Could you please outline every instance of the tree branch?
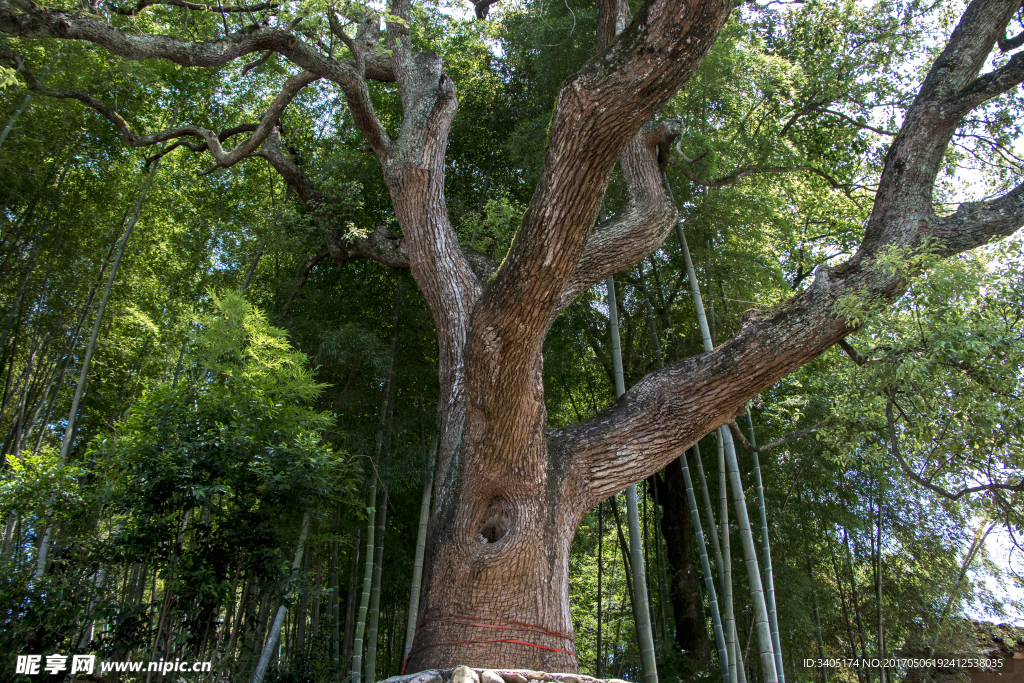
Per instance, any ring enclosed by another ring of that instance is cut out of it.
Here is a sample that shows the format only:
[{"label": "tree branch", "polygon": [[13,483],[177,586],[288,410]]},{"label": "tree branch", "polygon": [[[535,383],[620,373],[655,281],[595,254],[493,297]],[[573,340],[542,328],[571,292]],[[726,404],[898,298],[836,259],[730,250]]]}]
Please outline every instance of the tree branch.
[{"label": "tree branch", "polygon": [[849,357],[853,362],[859,366],[863,366],[868,360],[863,356],[844,339],[840,339],[837,344]]},{"label": "tree branch", "polygon": [[778,137],[781,138],[785,137],[791,127],[802,117],[814,111],[819,108],[828,104],[828,100],[824,100],[817,102],[810,102],[801,109],[794,113],[779,131]]},{"label": "tree branch", "polygon": [[943,51],[933,64],[914,101],[915,106],[926,101],[941,102],[950,99],[976,79],[998,38],[1005,35],[1005,28],[1020,7],[1020,0],[973,0],[968,6],[950,37]]},{"label": "tree branch", "polygon": [[307,281],[309,273],[321,260],[329,255],[329,249],[324,249],[316,255],[301,268],[299,272],[297,282],[284,307],[282,315],[286,317],[288,314],[294,298]]},{"label": "tree branch", "polygon": [[475,15],[478,20],[483,20],[487,18],[490,6],[497,3],[500,0],[475,0],[474,5]]},{"label": "tree branch", "polygon": [[[193,143],[181,138],[174,143],[166,147],[153,156],[147,157],[144,167],[148,168],[151,164],[169,153],[179,147],[187,147],[190,151],[198,153],[207,150],[207,142]],[[217,137],[221,143],[232,137],[243,132],[254,132],[257,128],[259,124],[243,124],[220,132]]]},{"label": "tree branch", "polygon": [[378,227],[364,237],[354,237],[342,236],[336,231],[326,235],[328,250],[332,259],[341,262],[357,258],[365,258],[379,262],[394,268],[409,268],[409,255],[402,238],[383,227]]},{"label": "tree branch", "polygon": [[[1019,63],[978,79],[978,74],[996,40],[1020,5],[1020,0],[972,0],[939,57],[934,61],[886,155],[883,171],[875,197],[874,209],[868,221],[860,253],[854,260],[872,254],[884,244],[916,248],[927,238],[943,231],[941,226],[949,223],[935,215],[933,203],[934,184],[957,126],[972,104],[986,99],[994,81],[1002,83],[1019,68]],[[973,235],[954,236],[948,233],[944,236],[954,239],[946,255],[980,244]]]},{"label": "tree branch", "polygon": [[1024,81],[1024,53],[1013,55],[1007,64],[976,79],[950,99],[943,108],[943,114],[948,117],[962,118],[975,108],[995,97],[1012,89]]},{"label": "tree branch", "polygon": [[309,179],[296,163],[281,150],[281,141],[279,129],[275,127],[270,132],[259,149],[252,155],[264,158],[291,186],[299,197],[311,210],[316,211],[320,198]]},{"label": "tree branch", "polygon": [[[936,219],[932,208],[931,191],[956,124],[938,116],[938,103],[948,98],[948,87],[935,75],[945,73],[968,83],[973,77],[949,47],[935,63],[888,152],[862,245],[852,259],[834,268],[819,266],[810,288],[770,311],[751,311],[734,337],[717,349],[666,367],[643,378],[612,406],[585,421],[549,432],[549,450],[572,471],[567,485],[580,490],[588,508],[631,483],[651,475],[713,429],[732,420],[746,401],[841,340],[854,329],[847,319],[836,314],[837,303],[846,296],[872,302],[890,302],[905,293],[909,280],[905,270],[878,263],[882,251],[909,259],[925,238],[935,236],[941,241],[940,255],[949,256],[982,244],[995,235],[1010,234],[1024,222],[1024,187],[994,201],[965,205],[949,219]],[[995,24],[1019,4],[1019,0],[974,0],[951,38],[951,45],[960,45],[970,62],[977,48],[963,36],[991,33]]]},{"label": "tree branch", "polygon": [[997,40],[997,45],[1001,52],[1007,52],[1015,49],[1024,44],[1024,32],[1022,32],[1012,38],[1005,37],[1005,35]]},{"label": "tree branch", "polygon": [[729,428],[739,444],[747,451],[755,451],[762,453],[771,449],[801,438],[822,428],[833,423],[835,419],[829,418],[804,429],[796,431],[773,441],[756,448],[752,446],[743,434],[734,420],[729,422]]},{"label": "tree branch", "polygon": [[[217,134],[201,127],[192,125],[180,126],[157,133],[142,135],[134,133],[129,125],[115,109],[86,93],[73,90],[57,90],[43,87],[33,75],[22,66],[21,71],[25,74],[28,87],[33,91],[45,96],[62,99],[75,99],[99,112],[118,128],[127,144],[134,147],[143,147],[186,136],[198,137],[206,142],[199,145],[183,142],[177,143],[149,161],[154,160],[178,146],[186,146],[196,152],[206,149],[212,154],[220,167],[228,167],[253,154],[270,133],[285,109],[301,89],[319,77],[307,71],[288,79],[280,92],[255,127],[249,125],[239,126]],[[250,130],[252,135],[229,151],[225,151],[221,143],[234,135]]]},{"label": "tree branch", "polygon": [[1020,0],[972,0],[942,53],[933,64],[888,151],[861,247],[847,262],[836,267],[818,266],[811,287],[770,311],[751,311],[734,337],[713,351],[685,360],[648,375],[626,392],[614,405],[585,421],[549,432],[549,451],[571,471],[566,485],[585,499],[582,510],[658,470],[710,431],[732,420],[747,400],[843,339],[854,329],[849,320],[837,313],[837,303],[845,297],[874,302],[891,302],[905,292],[909,283],[908,269],[892,268],[891,257],[911,259],[926,238],[938,238],[940,256],[950,256],[983,244],[994,236],[1011,234],[1024,223],[1024,184],[997,200],[963,205],[955,215],[942,219],[935,216],[932,200],[934,184],[957,123],[942,114],[944,103],[975,79],[997,35],[1020,5]]},{"label": "tree branch", "polygon": [[886,415],[890,441],[890,449],[904,473],[915,482],[949,500],[957,500],[967,495],[975,493],[1002,491],[1024,492],[1024,480],[1015,485],[1011,484],[993,483],[965,488],[954,493],[934,484],[929,480],[922,477],[913,470],[904,458],[899,448],[895,427],[893,412],[894,400],[887,400]]},{"label": "tree branch", "polygon": [[277,2],[265,2],[250,6],[239,5],[226,7],[189,2],[185,0],[141,0],[133,7],[123,7],[107,2],[108,7],[115,13],[126,16],[133,16],[139,13],[145,8],[156,5],[174,6],[196,11],[204,11],[224,13],[248,13],[277,8],[281,4]]},{"label": "tree branch", "polygon": [[595,283],[640,261],[662,244],[677,220],[678,212],[662,180],[659,150],[665,155],[672,141],[678,134],[678,123],[673,120],[646,126],[627,147],[620,160],[628,196],[627,204],[619,214],[597,226],[587,240],[583,254],[555,310],[555,316],[566,308],[584,291]]},{"label": "tree branch", "polygon": [[859,128],[871,131],[881,135],[890,136],[894,136],[898,133],[871,126],[856,120],[849,116],[840,112],[829,109],[823,109],[821,113],[829,114],[838,117]]},{"label": "tree branch", "polygon": [[[543,167],[530,204],[508,254],[474,309],[467,356],[493,359],[494,366],[511,369],[493,378],[502,385],[487,390],[523,397],[531,392],[544,337],[569,288],[575,289],[578,270],[590,240],[610,173],[625,149],[657,111],[693,73],[714,42],[733,4],[725,0],[709,0],[693,3],[680,0],[647,0],[634,18],[612,42],[563,83],[556,100]],[[654,221],[670,229],[673,220]]]},{"label": "tree branch", "polygon": [[841,183],[829,174],[810,165],[782,166],[766,166],[752,165],[735,171],[727,175],[711,181],[702,180],[691,171],[682,166],[679,171],[689,180],[695,184],[706,187],[721,187],[736,184],[741,180],[753,175],[766,174],[776,174],[798,172],[808,172],[816,175],[826,180],[832,188],[849,192],[851,185]]},{"label": "tree branch", "polygon": [[938,239],[939,246],[938,255],[949,256],[986,244],[994,238],[1009,236],[1024,225],[1024,182],[1010,191],[998,198],[988,201],[963,203],[954,214],[934,221],[925,234]]},{"label": "tree branch", "polygon": [[[338,61],[321,53],[289,31],[256,26],[243,29],[218,40],[199,42],[190,42],[166,36],[128,33],[86,13],[50,9],[36,6],[28,0],[19,0],[18,11],[8,3],[0,3],[0,33],[31,39],[63,39],[87,41],[106,48],[115,55],[131,60],[164,59],[187,67],[215,67],[224,65],[248,54],[270,50],[278,52],[307,71],[337,83],[343,90],[357,126],[377,153],[383,155],[390,140],[374,112],[364,76],[356,71],[354,60]],[[365,76],[374,80],[393,81],[395,77],[389,58],[366,59]]]}]

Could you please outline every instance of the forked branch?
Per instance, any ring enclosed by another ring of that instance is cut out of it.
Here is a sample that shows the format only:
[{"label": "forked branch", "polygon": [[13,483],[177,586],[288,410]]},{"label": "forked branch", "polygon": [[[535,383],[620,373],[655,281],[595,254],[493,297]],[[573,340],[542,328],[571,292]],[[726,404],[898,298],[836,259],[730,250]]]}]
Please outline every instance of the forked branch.
[{"label": "forked branch", "polygon": [[1024,225],[1024,182],[1009,192],[993,200],[978,202],[965,202],[951,215],[934,221],[927,235],[937,238],[939,247],[938,253],[943,256],[949,256],[985,244],[993,239],[1008,236]]}]

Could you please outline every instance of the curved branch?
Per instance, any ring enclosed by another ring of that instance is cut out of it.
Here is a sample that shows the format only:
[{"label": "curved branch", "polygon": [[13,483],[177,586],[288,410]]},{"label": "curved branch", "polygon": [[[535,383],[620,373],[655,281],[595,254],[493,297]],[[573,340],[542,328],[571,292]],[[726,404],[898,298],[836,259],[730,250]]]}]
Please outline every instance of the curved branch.
[{"label": "curved branch", "polygon": [[476,0],[472,3],[474,4],[475,15],[478,20],[483,20],[487,18],[490,6],[497,3],[500,0]]},{"label": "curved branch", "polygon": [[874,127],[856,120],[847,115],[837,111],[829,109],[822,109],[821,112],[827,114],[835,116],[861,129],[869,130],[878,134],[891,137],[896,135],[896,132]]},{"label": "curved branch", "polygon": [[[375,115],[366,81],[356,70],[354,60],[338,61],[321,53],[289,31],[263,27],[248,27],[217,40],[198,42],[191,42],[167,36],[128,33],[86,13],[50,9],[36,6],[29,0],[19,0],[18,10],[7,3],[0,3],[0,33],[31,39],[62,39],[87,41],[108,49],[111,53],[130,60],[163,59],[188,67],[215,67],[227,64],[245,55],[270,50],[281,54],[307,71],[337,83],[342,88],[353,115],[353,120],[378,155],[384,155],[390,141],[383,126]],[[386,57],[366,60],[365,74],[368,79],[391,81],[395,77],[390,61]]]},{"label": "curved branch", "polygon": [[[725,0],[690,2],[679,0],[647,0],[627,27],[604,49],[563,83],[556,101],[545,161],[531,202],[509,253],[482,296],[473,316],[474,340],[502,339],[500,366],[524,368],[522,373],[509,373],[508,381],[524,390],[550,321],[564,300],[563,293],[571,287],[591,236],[606,184],[614,165],[632,139],[696,69],[712,45],[733,5]],[[509,311],[526,311],[530,314],[509,315]],[[480,348],[485,357],[492,352]]]},{"label": "curved branch", "polygon": [[693,183],[701,186],[714,188],[737,184],[740,180],[754,175],[767,174],[776,174],[798,172],[809,172],[822,178],[834,189],[841,190],[848,193],[851,187],[848,183],[841,183],[829,174],[815,167],[808,165],[784,166],[765,166],[753,165],[738,170],[714,180],[707,181],[701,179],[685,167],[681,167],[680,172]]},{"label": "curved branch", "polygon": [[[206,142],[198,143],[192,143],[185,139],[178,139],[176,142],[166,147],[154,155],[146,158],[145,167],[147,168],[154,162],[166,155],[178,147],[186,147],[191,151],[197,153],[204,151],[208,149]],[[243,132],[253,132],[257,130],[259,124],[243,124],[220,132],[217,137],[221,143],[232,137]]]},{"label": "curved branch", "polygon": [[241,73],[243,77],[252,70],[259,68],[268,62],[276,53],[268,50],[263,56],[247,64],[242,68]]},{"label": "curved branch", "polygon": [[225,7],[189,2],[185,0],[141,0],[133,7],[121,7],[109,2],[108,6],[114,13],[126,16],[133,16],[139,13],[145,8],[156,5],[174,6],[196,11],[205,11],[223,13],[248,13],[277,8],[281,4],[277,2],[265,2],[250,6],[233,6]]},{"label": "curved branch", "polygon": [[979,77],[950,99],[943,109],[944,116],[959,118],[967,115],[970,111],[991,99],[1012,89],[1024,81],[1024,53],[1020,53],[1013,56],[1008,63],[996,70]]},{"label": "curved branch", "polygon": [[965,488],[954,493],[934,484],[929,480],[922,477],[913,470],[904,458],[899,448],[895,427],[893,412],[894,400],[887,400],[886,415],[890,441],[890,449],[904,473],[915,482],[949,500],[957,500],[969,494],[987,492],[1001,491],[1024,492],[1024,479],[1017,485],[993,483]]},{"label": "curved branch", "polygon": [[329,255],[329,249],[324,249],[316,255],[301,268],[298,277],[296,284],[283,309],[282,315],[286,318],[295,297],[299,291],[306,283],[310,272],[321,260]]},{"label": "curved branch", "polygon": [[728,427],[740,445],[747,451],[755,451],[762,453],[771,449],[801,438],[833,423],[834,418],[829,418],[807,428],[793,432],[780,438],[756,448],[750,444],[734,420],[729,422]]},{"label": "curved branch", "polygon": [[1004,37],[1005,35],[997,40],[997,45],[1001,52],[1007,52],[1015,49],[1024,44],[1024,32],[1022,32],[1011,38]]},{"label": "curved branch", "polygon": [[1024,225],[1024,182],[1002,196],[988,201],[963,203],[954,214],[934,221],[930,228],[923,233],[929,236],[937,238],[939,245],[938,255],[948,256],[980,246],[996,238],[1008,236]]},{"label": "curved branch", "polygon": [[837,344],[848,356],[856,365],[861,366],[865,365],[869,361],[844,339],[840,339]]},{"label": "curved branch", "polygon": [[279,129],[273,128],[270,132],[260,148],[252,155],[264,158],[291,186],[302,201],[311,209],[315,209],[319,199],[310,180],[294,161],[281,150],[281,141]]},{"label": "curved branch", "polygon": [[394,268],[409,268],[409,255],[401,237],[391,232],[386,227],[379,227],[364,237],[343,237],[339,232],[327,233],[326,238],[329,253],[332,259],[341,262],[357,258],[365,258],[379,262]]},{"label": "curved branch", "polygon": [[[186,136],[198,137],[206,142],[196,145],[182,141],[170,147],[185,146],[195,152],[208,149],[220,167],[228,167],[253,154],[271,132],[285,109],[301,89],[319,78],[316,74],[306,71],[288,79],[280,92],[255,127],[248,125],[239,126],[217,134],[202,127],[191,125],[181,126],[156,133],[141,135],[134,133],[129,125],[115,109],[86,93],[73,90],[57,90],[44,87],[23,67],[29,89],[42,95],[60,99],[75,99],[99,112],[115,125],[121,133],[126,143],[134,147],[143,147]],[[237,133],[252,130],[252,135],[229,151],[225,151],[221,143]],[[171,151],[167,149],[150,161]]]},{"label": "curved branch", "polygon": [[678,212],[662,181],[660,161],[666,157],[669,146],[678,133],[678,123],[673,120],[646,126],[627,147],[620,160],[624,181],[629,197],[626,207],[615,217],[598,225],[587,239],[582,256],[555,309],[555,316],[563,310],[584,291],[595,283],[640,261],[661,245],[677,220]]},{"label": "curved branch", "polygon": [[929,101],[936,102],[948,100],[967,87],[976,79],[998,38],[1005,35],[1005,28],[1020,7],[1020,0],[973,0],[968,6],[941,53],[933,64],[915,99],[914,105]]}]

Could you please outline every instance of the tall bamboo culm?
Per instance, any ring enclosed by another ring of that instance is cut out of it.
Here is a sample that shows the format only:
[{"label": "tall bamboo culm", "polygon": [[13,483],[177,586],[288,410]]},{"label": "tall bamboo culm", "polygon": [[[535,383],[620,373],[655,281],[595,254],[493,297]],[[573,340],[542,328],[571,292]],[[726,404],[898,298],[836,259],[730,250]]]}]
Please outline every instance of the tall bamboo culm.
[{"label": "tall bamboo culm", "polygon": [[[732,489],[733,500],[745,562],[758,639],[762,672],[766,683],[776,683],[778,679],[775,654],[768,623],[767,608],[744,496],[735,449],[729,429],[719,428],[719,439],[723,448],[728,471],[729,484]],[[695,272],[681,223],[677,223],[676,228],[690,283],[705,351],[710,352],[714,348]],[[728,535],[728,527],[723,516],[723,541]],[[735,651],[737,661],[739,652],[737,647]],[[667,176],[664,183],[668,189]],[[735,664],[731,659],[730,668]],[[724,561],[730,562],[727,556]]]},{"label": "tall bamboo culm", "polygon": [[[263,679],[271,657],[277,645],[287,608],[282,603],[277,611],[253,678],[253,683],[260,683]],[[292,566],[292,572],[297,571],[303,562],[304,546],[310,526],[310,516],[307,512],[303,518],[298,545]]]},{"label": "tall bamboo culm", "polygon": [[780,634],[778,624],[774,584],[773,568],[772,564],[762,477],[759,461],[759,456],[751,413],[748,406],[746,413],[751,447],[752,464],[755,481],[761,530],[762,551],[764,566],[764,582],[770,631],[779,683],[785,683],[785,679]]},{"label": "tall bamboo culm", "polygon": [[[695,494],[685,452],[680,457],[692,521],[696,535],[696,540],[700,555],[702,570],[704,576],[715,639],[720,662],[727,662],[728,658],[725,637],[712,574]],[[728,676],[728,666],[722,666],[723,679],[725,683],[730,683]]]},{"label": "tall bamboo culm", "polygon": [[374,538],[376,527],[376,500],[377,478],[375,471],[371,473],[371,483],[368,494],[368,500],[367,539],[365,553],[365,563],[362,588],[356,622],[352,650],[351,683],[360,683],[362,671],[363,640],[365,635],[366,619],[369,606],[373,569],[374,545]]},{"label": "tall bamboo culm", "polygon": [[[375,537],[373,525],[368,523],[368,537],[363,589],[364,593],[361,598],[356,634],[358,648],[354,642],[352,683],[360,683],[364,659],[367,671],[366,683],[374,683],[376,658],[376,628],[379,615],[380,566],[383,547],[383,534],[387,501],[386,489],[382,492],[381,519],[377,526],[380,538]],[[375,454],[371,465],[374,469],[372,490],[375,502],[377,479],[376,468],[380,463],[382,454],[387,450],[390,433],[395,385],[395,362],[398,338],[398,323],[400,318],[402,281],[399,275],[396,279],[396,295],[386,377],[375,443]],[[377,522],[377,511],[376,506],[371,513],[372,521]]]},{"label": "tall bamboo culm", "polygon": [[[636,484],[626,488],[627,517],[633,584],[635,589],[634,616],[640,649],[644,683],[658,683],[657,670],[644,568],[642,540],[640,526]],[[616,399],[625,393],[614,278],[609,276],[606,281],[608,295],[615,389]]]},{"label": "tall bamboo culm", "polygon": [[415,635],[416,624],[418,617],[418,607],[421,587],[427,530],[429,520],[434,464],[437,452],[442,413],[442,404],[439,399],[435,415],[435,425],[427,457],[427,464],[424,474],[419,522],[415,552],[405,639],[405,645],[403,653],[403,668],[410,654]]}]

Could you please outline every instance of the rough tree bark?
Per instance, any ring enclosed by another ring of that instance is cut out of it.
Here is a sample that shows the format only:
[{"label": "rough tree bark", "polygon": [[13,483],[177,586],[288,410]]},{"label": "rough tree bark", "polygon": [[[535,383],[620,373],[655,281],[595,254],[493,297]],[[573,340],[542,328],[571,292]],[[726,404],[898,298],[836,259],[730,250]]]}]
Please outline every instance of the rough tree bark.
[{"label": "rough tree bark", "polygon": [[[446,213],[443,154],[458,102],[441,56],[414,50],[408,23],[413,19],[409,0],[391,0],[386,23],[386,51],[378,52],[379,18],[365,16],[352,37],[331,13],[332,26],[353,57],[336,60],[287,26],[257,25],[205,42],[123,31],[93,14],[38,5],[30,0],[0,0],[0,33],[19,38],[88,41],[126,59],[164,59],[186,67],[217,67],[255,52],[276,51],[298,67],[258,123],[246,123],[218,133],[190,124],[151,134],[137,134],[113,108],[89,94],[40,86],[20,57],[3,47],[0,58],[15,64],[35,93],[78,100],[108,118],[133,147],[179,140],[161,153],[180,146],[211,154],[222,167],[258,155],[280,172],[323,225],[330,255],[338,261],[361,256],[410,270],[432,312],[438,333],[442,426],[436,474],[437,504],[430,520],[420,615],[408,669],[461,665],[576,670],[567,588],[569,546],[580,519],[604,499],[661,469],[704,435],[739,415],[746,400],[826,350],[852,330],[835,305],[846,296],[885,302],[899,296],[908,287],[908,270],[885,265],[934,239],[938,256],[950,256],[1014,232],[1024,223],[1024,185],[990,201],[963,204],[952,215],[938,216],[931,195],[949,140],[966,114],[1024,81],[1024,57],[1017,55],[989,74],[978,74],[1021,0],[973,0],[924,82],[888,152],[863,241],[855,256],[837,267],[818,267],[811,286],[774,310],[748,313],[735,336],[713,351],[669,365],[639,381],[615,405],[593,417],[562,429],[547,430],[542,379],[542,344],[552,322],[582,291],[654,251],[672,228],[677,212],[661,184],[658,154],[675,133],[671,123],[647,123],[701,64],[733,5],[725,0],[648,0],[616,36],[617,0],[602,0],[600,52],[562,85],[553,112],[545,161],[534,195],[507,256],[498,268],[460,245]],[[277,120],[299,90],[322,78],[339,87],[370,148],[380,161],[402,235],[379,229],[364,238],[345,241],[332,221],[331,201],[281,149]],[[366,79],[396,82],[405,117],[393,140],[373,111]],[[630,198],[625,210],[594,227],[606,184],[618,161]],[[249,135],[228,152],[222,143],[243,133]]]}]

